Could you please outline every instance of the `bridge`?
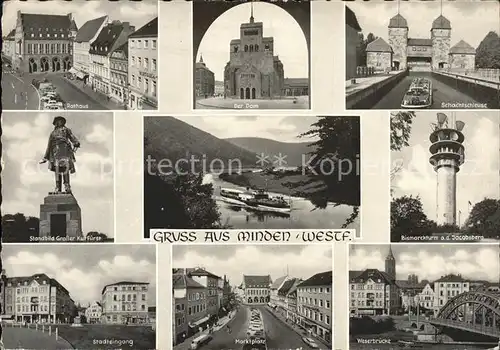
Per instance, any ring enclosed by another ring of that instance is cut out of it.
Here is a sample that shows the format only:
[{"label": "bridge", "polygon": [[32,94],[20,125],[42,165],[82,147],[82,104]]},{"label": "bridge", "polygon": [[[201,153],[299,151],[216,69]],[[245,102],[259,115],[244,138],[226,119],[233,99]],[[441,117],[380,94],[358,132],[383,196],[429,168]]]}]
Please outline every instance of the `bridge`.
[{"label": "bridge", "polygon": [[439,332],[448,335],[455,341],[464,340],[479,340],[497,341],[500,337],[500,292],[480,291],[462,293],[449,300],[441,309],[435,318],[430,319],[428,322],[434,326]]}]

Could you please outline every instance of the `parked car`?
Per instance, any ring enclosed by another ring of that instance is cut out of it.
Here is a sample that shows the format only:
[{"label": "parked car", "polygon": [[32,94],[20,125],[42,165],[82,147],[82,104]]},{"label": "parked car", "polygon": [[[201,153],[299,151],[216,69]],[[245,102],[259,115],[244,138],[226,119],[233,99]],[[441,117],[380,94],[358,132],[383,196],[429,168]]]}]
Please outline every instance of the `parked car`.
[{"label": "parked car", "polygon": [[318,344],[311,338],[307,337],[303,337],[302,339],[304,342],[305,343],[312,348],[316,349],[319,348]]},{"label": "parked car", "polygon": [[193,350],[199,349],[200,347],[209,342],[213,339],[212,338],[210,335],[206,334],[203,334],[199,336],[192,340],[190,348]]},{"label": "parked car", "polygon": [[425,78],[415,78],[412,82],[409,88],[405,94],[402,101],[401,106],[403,108],[429,108],[432,104],[432,99],[433,95],[432,90],[432,84],[430,80]]}]

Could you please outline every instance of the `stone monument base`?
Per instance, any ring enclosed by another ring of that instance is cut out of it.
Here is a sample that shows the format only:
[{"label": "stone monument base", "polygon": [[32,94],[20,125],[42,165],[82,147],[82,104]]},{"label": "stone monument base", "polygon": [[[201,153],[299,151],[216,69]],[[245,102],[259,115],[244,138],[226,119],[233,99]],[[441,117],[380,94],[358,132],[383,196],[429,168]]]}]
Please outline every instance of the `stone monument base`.
[{"label": "stone monument base", "polygon": [[67,240],[76,239],[83,237],[82,227],[81,209],[76,199],[72,194],[63,192],[59,193],[51,192],[44,198],[44,202],[40,206],[40,220],[39,237],[69,238]]}]

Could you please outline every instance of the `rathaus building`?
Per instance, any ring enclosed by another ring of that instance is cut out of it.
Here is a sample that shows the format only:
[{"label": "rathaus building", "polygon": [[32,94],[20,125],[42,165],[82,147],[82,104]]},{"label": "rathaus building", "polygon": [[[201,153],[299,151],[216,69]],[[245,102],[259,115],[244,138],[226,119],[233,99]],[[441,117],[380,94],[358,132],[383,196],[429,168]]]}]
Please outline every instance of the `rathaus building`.
[{"label": "rathaus building", "polygon": [[253,7],[249,23],[242,23],[240,27],[240,38],[231,40],[230,45],[230,61],[225,65],[224,76],[225,97],[229,98],[244,99],[268,99],[279,98],[283,95],[284,89],[284,74],[283,65],[278,56],[274,56],[274,37],[263,37],[263,22],[254,22],[253,11]]},{"label": "rathaus building", "polygon": [[451,46],[451,37],[452,29],[450,21],[441,14],[432,22],[430,29],[430,38],[409,38],[409,28],[406,19],[399,13],[390,19],[388,27],[388,44],[381,37],[367,45],[367,65],[380,69],[390,69],[401,70],[405,69],[416,70],[425,70],[456,69],[463,70],[474,69],[475,65],[475,49],[465,41],[461,40],[453,46]]}]

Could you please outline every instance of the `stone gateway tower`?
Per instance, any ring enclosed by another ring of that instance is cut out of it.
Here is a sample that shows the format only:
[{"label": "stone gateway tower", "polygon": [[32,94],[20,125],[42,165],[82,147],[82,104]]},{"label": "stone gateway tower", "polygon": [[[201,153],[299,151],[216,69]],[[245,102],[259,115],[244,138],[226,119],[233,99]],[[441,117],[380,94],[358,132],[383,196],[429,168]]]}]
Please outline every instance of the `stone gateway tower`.
[{"label": "stone gateway tower", "polygon": [[279,98],[283,95],[284,83],[284,72],[282,63],[277,56],[274,55],[274,38],[263,36],[263,22],[255,22],[253,15],[253,3],[251,3],[252,9],[249,22],[241,24],[240,29],[240,38],[231,40],[230,45],[230,59],[225,68],[224,75],[225,96],[231,98],[250,100],[251,99],[268,99]]},{"label": "stone gateway tower", "polygon": [[449,20],[444,17],[441,15],[435,19],[432,25],[431,31],[432,53],[432,69],[435,70],[439,69],[448,68],[449,62],[449,57],[451,45],[451,24]]},{"label": "stone gateway tower", "polygon": [[390,19],[388,30],[389,44],[393,50],[393,65],[394,69],[399,70],[406,69],[407,65],[407,56],[408,34],[409,30],[407,22],[405,18],[399,14]]}]

